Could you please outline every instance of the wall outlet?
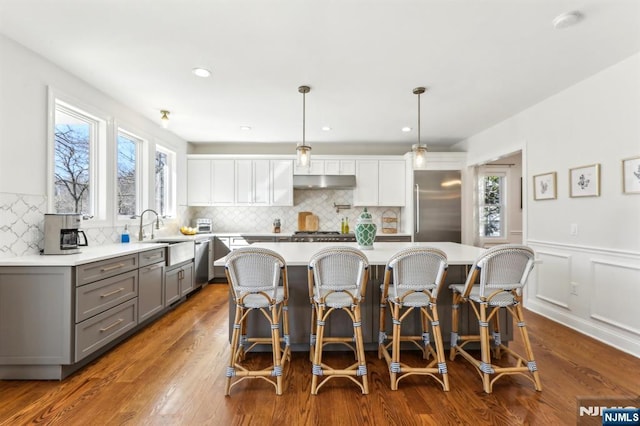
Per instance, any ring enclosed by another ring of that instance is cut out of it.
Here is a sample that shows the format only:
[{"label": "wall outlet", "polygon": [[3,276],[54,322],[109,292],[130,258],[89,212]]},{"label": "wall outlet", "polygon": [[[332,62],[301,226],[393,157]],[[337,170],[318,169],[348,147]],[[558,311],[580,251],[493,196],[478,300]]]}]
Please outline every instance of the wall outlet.
[{"label": "wall outlet", "polygon": [[570,235],[573,236],[577,236],[578,234],[578,225],[576,224],[571,224],[570,227]]},{"label": "wall outlet", "polygon": [[576,282],[571,282],[571,294],[577,296],[578,294],[578,283]]}]

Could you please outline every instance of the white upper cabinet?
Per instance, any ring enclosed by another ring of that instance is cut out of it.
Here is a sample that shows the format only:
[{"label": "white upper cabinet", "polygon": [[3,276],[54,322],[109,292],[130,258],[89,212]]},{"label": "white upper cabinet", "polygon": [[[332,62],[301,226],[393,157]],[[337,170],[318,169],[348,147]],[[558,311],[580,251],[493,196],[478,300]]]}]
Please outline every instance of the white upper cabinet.
[{"label": "white upper cabinet", "polygon": [[188,205],[196,206],[219,205],[232,205],[234,202],[234,160],[220,159],[222,160],[200,159],[188,159],[187,176],[187,199]]},{"label": "white upper cabinet", "polygon": [[353,191],[353,202],[354,206],[378,206],[378,178],[379,174],[378,167],[378,160],[358,160],[356,163],[356,187]]},{"label": "white upper cabinet", "polygon": [[232,205],[234,202],[234,160],[224,159],[217,159],[215,160],[211,160],[212,168],[212,205]]},{"label": "white upper cabinet", "polygon": [[405,160],[356,160],[356,187],[353,192],[353,202],[354,206],[404,206],[406,185],[405,164]]},{"label": "white upper cabinet", "polygon": [[324,173],[327,175],[354,175],[356,166],[354,160],[330,159],[332,160],[324,160]]},{"label": "white upper cabinet", "polygon": [[405,199],[406,177],[405,168],[406,164],[404,160],[380,160],[378,166],[379,173],[378,184],[378,206],[405,206]]},{"label": "white upper cabinet", "polygon": [[205,159],[190,159],[188,162],[187,175],[188,205],[198,206],[199,205],[208,205],[212,203],[212,173],[211,160]]},{"label": "white upper cabinet", "polygon": [[237,205],[269,205],[270,199],[270,187],[269,160],[235,160],[235,201]]},{"label": "white upper cabinet", "polygon": [[293,206],[293,160],[285,159],[248,159],[216,158],[212,156],[199,156],[195,155],[189,157],[187,163],[187,201],[189,206],[232,206],[236,205],[247,206]]},{"label": "white upper cabinet", "polygon": [[270,204],[274,206],[293,206],[293,160],[270,160],[270,177],[271,195]]}]

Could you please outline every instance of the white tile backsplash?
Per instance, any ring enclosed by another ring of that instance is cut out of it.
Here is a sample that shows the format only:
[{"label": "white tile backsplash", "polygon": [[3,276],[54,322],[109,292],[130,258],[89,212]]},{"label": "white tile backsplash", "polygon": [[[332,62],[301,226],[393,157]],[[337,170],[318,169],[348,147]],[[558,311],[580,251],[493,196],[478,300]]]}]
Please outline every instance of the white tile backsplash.
[{"label": "white tile backsplash", "polygon": [[[235,207],[190,207],[188,215],[191,220],[202,217],[213,219],[213,232],[249,232],[264,233],[271,232],[274,219],[279,218],[281,222],[281,233],[291,233],[297,231],[297,221],[298,213],[302,211],[309,211],[319,216],[319,229],[325,231],[340,231],[341,219],[348,216],[351,231],[353,231],[358,217],[363,211],[363,207],[354,207],[337,213],[333,203],[353,205],[353,190],[343,190],[299,189],[294,191],[294,207],[263,207],[259,206]],[[400,216],[400,208],[378,207],[369,207],[368,209],[379,228],[383,212],[391,210]]]},{"label": "white tile backsplash", "polygon": [[[4,258],[37,254],[44,245],[44,215],[47,211],[47,201],[46,196],[9,193],[0,193],[0,258]],[[111,244],[120,242],[120,236],[123,230],[123,226],[110,227],[85,227],[81,228],[86,234],[89,245],[100,245]],[[164,221],[160,230],[154,232],[158,236],[172,236],[178,234],[180,225],[189,223],[182,217],[187,217],[188,209],[184,206],[178,208],[178,219]],[[132,220],[129,225],[129,231],[133,239],[137,237],[138,221]],[[145,223],[150,223],[154,215],[145,216]],[[149,225],[144,228],[149,232]]]},{"label": "white tile backsplash", "polygon": [[43,240],[44,215],[46,208],[46,196],[8,193],[0,193],[0,258],[13,257],[38,253]]}]

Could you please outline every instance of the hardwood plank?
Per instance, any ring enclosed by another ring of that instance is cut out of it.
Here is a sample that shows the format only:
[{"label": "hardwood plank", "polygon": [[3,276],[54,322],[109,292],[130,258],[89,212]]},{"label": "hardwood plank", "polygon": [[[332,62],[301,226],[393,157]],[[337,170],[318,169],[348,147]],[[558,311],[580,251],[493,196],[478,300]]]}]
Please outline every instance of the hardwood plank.
[{"label": "hardwood plank", "polygon": [[[315,397],[309,394],[311,364],[306,353],[293,353],[292,361],[287,368],[284,395],[277,396],[272,386],[261,380],[247,380],[234,387],[230,397],[224,397],[225,369],[229,354],[227,288],[225,284],[211,284],[172,311],[86,367],[63,381],[0,381],[0,424],[18,425],[35,423],[72,425],[81,424],[167,425],[268,424],[312,425],[347,424],[395,425],[490,424],[576,424],[577,396],[636,396],[640,394],[640,372],[638,359],[531,312],[525,314],[543,385],[543,392],[535,392],[532,382],[514,375],[497,381],[492,395],[484,394],[479,376],[460,356],[453,362],[447,361],[452,391],[443,393],[439,384],[429,377],[410,376],[400,382],[398,391],[390,391],[386,362],[378,359],[376,352],[367,352],[370,394],[362,395],[356,385],[345,379],[331,379]],[[327,359],[343,362],[351,360],[347,353],[331,353]],[[512,348],[521,349],[520,337],[517,333]],[[267,354],[256,354],[256,362],[263,362]]]}]

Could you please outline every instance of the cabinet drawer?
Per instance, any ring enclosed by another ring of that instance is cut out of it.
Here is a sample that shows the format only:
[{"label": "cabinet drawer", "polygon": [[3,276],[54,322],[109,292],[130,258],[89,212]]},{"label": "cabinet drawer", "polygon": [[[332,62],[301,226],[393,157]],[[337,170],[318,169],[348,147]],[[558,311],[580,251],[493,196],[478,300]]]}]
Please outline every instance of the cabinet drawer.
[{"label": "cabinet drawer", "polygon": [[139,253],[139,267],[142,267],[156,263],[161,262],[166,260],[166,248],[157,248],[159,249],[150,250]]},{"label": "cabinet drawer", "polygon": [[137,299],[134,298],[96,316],[78,324],[75,327],[76,340],[75,351],[75,362],[79,361],[93,352],[117,338],[136,326],[137,322]]},{"label": "cabinet drawer", "polygon": [[133,270],[138,268],[138,255],[136,252],[135,254],[127,255],[79,266],[76,269],[76,285],[79,286],[120,274],[127,271]]},{"label": "cabinet drawer", "polygon": [[138,292],[138,270],[134,270],[123,274],[76,288],[76,322],[80,322],[102,312],[136,296]]}]

